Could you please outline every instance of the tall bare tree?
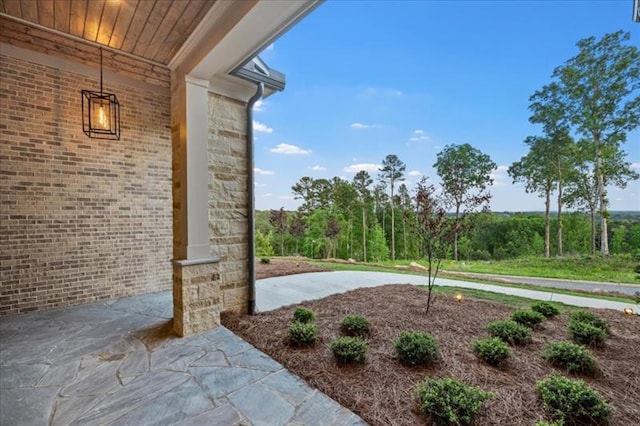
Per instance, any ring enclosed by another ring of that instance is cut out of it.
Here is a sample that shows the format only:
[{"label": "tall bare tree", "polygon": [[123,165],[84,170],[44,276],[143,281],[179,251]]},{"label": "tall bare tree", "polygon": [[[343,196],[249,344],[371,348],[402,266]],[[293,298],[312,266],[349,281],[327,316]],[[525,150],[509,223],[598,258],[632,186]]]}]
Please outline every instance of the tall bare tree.
[{"label": "tall bare tree", "polygon": [[403,179],[406,168],[406,165],[394,154],[390,154],[383,160],[379,175],[380,180],[389,184],[390,188],[391,221],[391,256],[392,260],[395,260],[395,229],[394,196],[394,191],[395,185],[398,181]]}]

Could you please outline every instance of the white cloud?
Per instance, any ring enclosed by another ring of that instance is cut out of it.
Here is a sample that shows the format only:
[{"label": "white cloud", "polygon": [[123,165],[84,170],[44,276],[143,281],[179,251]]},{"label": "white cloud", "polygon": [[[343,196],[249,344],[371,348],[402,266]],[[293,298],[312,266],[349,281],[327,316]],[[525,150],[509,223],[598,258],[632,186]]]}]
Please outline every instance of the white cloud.
[{"label": "white cloud", "polygon": [[258,100],[254,103],[253,110],[257,112],[261,112],[264,111],[264,107],[266,103],[266,102],[260,99],[261,100]]},{"label": "white cloud", "polygon": [[352,173],[356,173],[363,170],[369,172],[378,172],[380,169],[380,165],[371,163],[359,163],[361,164],[356,164],[350,165],[342,169],[346,172]]},{"label": "white cloud", "polygon": [[354,129],[366,129],[378,127],[377,125],[373,124],[364,124],[359,122],[355,122],[351,124],[350,127]]},{"label": "white cloud", "polygon": [[630,167],[633,169],[640,169],[640,162],[633,162],[635,163],[631,163]]},{"label": "white cloud", "polygon": [[271,133],[273,132],[273,129],[264,124],[257,121],[253,121],[253,127],[254,131],[258,132]]},{"label": "white cloud", "polygon": [[254,173],[258,175],[274,175],[275,173],[274,171],[266,170],[261,169],[256,167],[255,169],[254,167]]},{"label": "white cloud", "polygon": [[326,167],[320,166],[321,165],[316,165],[311,168],[314,171],[326,171]]},{"label": "white cloud", "polygon": [[404,94],[400,90],[385,88],[375,88],[371,87],[364,90],[364,95],[373,96],[380,96],[399,97]]},{"label": "white cloud", "polygon": [[491,172],[490,176],[493,180],[493,187],[503,187],[508,185],[508,180],[507,171],[509,167],[505,165],[498,165],[496,169]]},{"label": "white cloud", "polygon": [[423,174],[419,171],[415,170],[408,172],[408,176],[417,177],[417,176],[421,176]]},{"label": "white cloud", "polygon": [[278,199],[283,200],[292,200],[295,199],[291,196],[279,196]]},{"label": "white cloud", "polygon": [[428,141],[431,139],[425,134],[424,130],[420,129],[416,129],[413,133],[409,140],[412,141],[416,142],[423,141]]},{"label": "white cloud", "polygon": [[303,149],[295,145],[284,143],[280,143],[270,150],[270,152],[279,154],[292,155],[306,155],[311,154],[312,151]]},{"label": "white cloud", "polygon": [[262,197],[270,197],[274,195],[271,193],[266,193],[262,195],[264,196]]},{"label": "white cloud", "polygon": [[254,183],[255,187],[266,187],[267,185],[263,183],[257,182]]}]

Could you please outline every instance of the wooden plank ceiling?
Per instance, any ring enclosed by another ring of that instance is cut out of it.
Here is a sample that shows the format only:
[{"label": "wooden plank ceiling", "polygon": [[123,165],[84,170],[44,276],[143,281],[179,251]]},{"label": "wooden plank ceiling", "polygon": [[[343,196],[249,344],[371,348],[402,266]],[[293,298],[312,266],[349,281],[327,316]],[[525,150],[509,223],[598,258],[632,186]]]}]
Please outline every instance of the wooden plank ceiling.
[{"label": "wooden plank ceiling", "polygon": [[0,0],[0,11],[17,18],[110,47],[158,63],[167,65],[216,0]]}]

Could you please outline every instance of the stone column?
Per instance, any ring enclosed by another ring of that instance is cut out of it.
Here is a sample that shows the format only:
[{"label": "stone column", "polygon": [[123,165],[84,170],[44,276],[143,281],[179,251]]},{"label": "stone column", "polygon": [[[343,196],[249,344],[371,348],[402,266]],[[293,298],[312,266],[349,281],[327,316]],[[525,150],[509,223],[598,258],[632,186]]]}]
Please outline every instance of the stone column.
[{"label": "stone column", "polygon": [[208,82],[174,74],[172,78],[172,125],[173,171],[174,233],[173,291],[174,319],[174,330],[180,337],[217,327],[220,323],[221,297],[220,290],[219,258],[211,255],[209,232],[208,191],[209,182],[208,163]]}]

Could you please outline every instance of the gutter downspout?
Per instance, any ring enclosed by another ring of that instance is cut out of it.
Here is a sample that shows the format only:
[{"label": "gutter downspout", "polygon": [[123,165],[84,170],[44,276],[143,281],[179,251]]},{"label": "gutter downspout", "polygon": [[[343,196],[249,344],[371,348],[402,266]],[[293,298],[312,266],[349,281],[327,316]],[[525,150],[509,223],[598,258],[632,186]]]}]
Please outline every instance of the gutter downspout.
[{"label": "gutter downspout", "polygon": [[264,83],[258,83],[256,93],[248,100],[247,109],[246,153],[248,174],[247,175],[248,211],[248,278],[249,282],[248,315],[254,315],[256,306],[255,275],[255,202],[254,179],[254,152],[253,129],[253,114],[252,109],[255,103],[262,97],[264,90]]}]

